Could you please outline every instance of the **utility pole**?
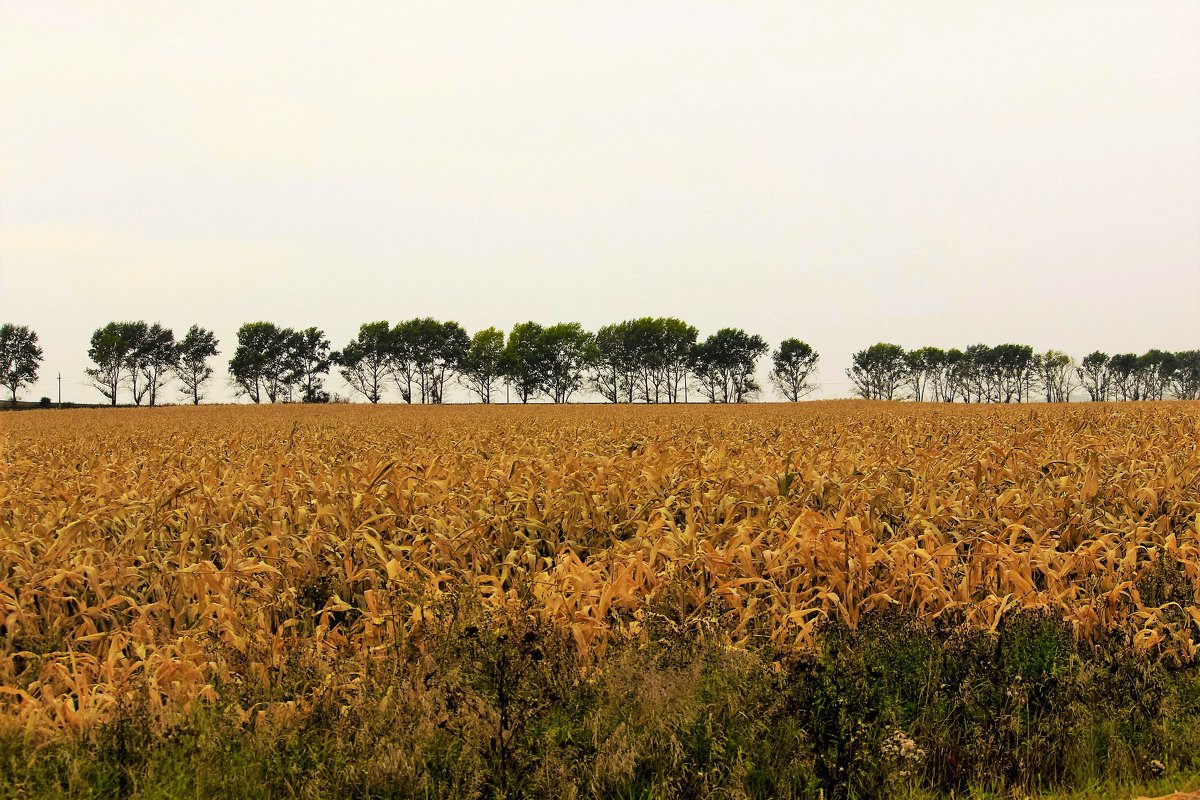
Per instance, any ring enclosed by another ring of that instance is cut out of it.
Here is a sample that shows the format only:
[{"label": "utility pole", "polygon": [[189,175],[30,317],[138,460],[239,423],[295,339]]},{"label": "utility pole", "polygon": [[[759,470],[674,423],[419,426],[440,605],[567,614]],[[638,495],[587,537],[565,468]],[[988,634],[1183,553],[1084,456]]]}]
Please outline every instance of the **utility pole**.
[{"label": "utility pole", "polygon": [[61,372],[57,373],[58,389],[58,407],[60,411],[62,409],[61,388]]}]

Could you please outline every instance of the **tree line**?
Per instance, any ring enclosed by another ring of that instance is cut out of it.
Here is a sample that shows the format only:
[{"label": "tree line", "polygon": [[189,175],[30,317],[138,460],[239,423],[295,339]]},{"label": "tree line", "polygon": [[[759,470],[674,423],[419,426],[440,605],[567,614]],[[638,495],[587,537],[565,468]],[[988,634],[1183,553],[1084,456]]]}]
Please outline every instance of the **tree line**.
[{"label": "tree line", "polygon": [[1142,355],[1130,353],[1111,355],[1096,350],[1077,363],[1070,355],[1054,350],[1038,353],[1029,345],[1007,344],[992,346],[977,344],[964,349],[925,347],[907,351],[897,344],[878,343],[856,353],[846,373],[859,396],[870,399],[912,399],[918,401],[986,403],[1002,403],[1035,401],[1066,402],[1081,388],[1092,401],[1125,400],[1200,399],[1200,350],[1170,352],[1154,349]]},{"label": "tree line", "polygon": [[[229,371],[239,391],[255,402],[298,399],[312,403],[329,399],[321,388],[321,378],[335,368],[354,393],[375,404],[393,392],[405,403],[442,403],[451,382],[463,387],[477,402],[492,403],[502,385],[508,398],[524,403],[539,399],[562,404],[585,392],[593,392],[609,402],[675,403],[700,398],[719,403],[748,401],[761,391],[755,377],[756,362],[769,350],[764,339],[736,328],[723,328],[701,342],[696,328],[678,319],[646,317],[608,325],[592,333],[575,321],[545,326],[532,321],[517,324],[507,333],[492,326],[470,335],[459,323],[424,317],[399,322],[377,321],[361,325],[357,335],[340,350],[331,350],[330,342],[314,328],[298,333],[263,322],[245,324],[238,332],[238,343]],[[811,380],[819,357],[807,343],[789,338],[772,355],[771,381],[788,399],[798,399],[814,389]]]},{"label": "tree line", "polygon": [[[480,403],[492,403],[503,386],[505,398],[525,403],[541,399],[562,404],[588,391],[611,403],[744,402],[759,396],[756,363],[770,351],[764,339],[738,328],[724,328],[701,341],[696,327],[673,317],[644,317],[607,325],[592,333],[574,321],[545,326],[531,321],[517,324],[508,333],[492,326],[470,335],[460,324],[426,317],[394,323],[380,321],[363,324],[355,337],[337,351],[320,328],[291,329],[263,321],[242,324],[228,368],[230,386],[253,402],[328,402],[334,399],[324,384],[331,374],[341,375],[353,393],[374,404],[391,395],[406,403],[442,403],[451,384],[458,384]],[[1081,389],[1093,400],[1200,399],[1200,350],[1109,355],[1097,350],[1078,362],[1055,349],[1037,354],[1028,344],[973,345],[964,349],[927,347],[909,350],[892,343],[878,343],[856,353],[846,374],[858,396],[875,399],[981,403],[1067,401]],[[110,322],[92,333],[88,351],[91,384],[114,406],[126,397],[135,405],[159,405],[166,385],[176,381],[181,399],[200,404],[216,375],[210,361],[220,353],[214,332],[193,324],[178,341],[172,330],[154,322]],[[34,384],[43,355],[36,333],[25,326],[0,324],[0,383],[16,402],[19,389]],[[819,356],[808,343],[789,337],[770,353],[770,382],[783,399],[795,402],[813,391]]]},{"label": "tree line", "polygon": [[[517,324],[507,333],[491,326],[470,336],[459,323],[425,317],[389,324],[386,320],[363,324],[354,338],[337,351],[320,328],[293,329],[262,321],[242,324],[227,370],[232,388],[253,402],[330,402],[325,381],[335,369],[354,393],[375,404],[394,392],[405,403],[442,403],[453,381],[482,403],[492,403],[502,385],[507,398],[526,403],[538,398],[564,404],[583,392],[594,392],[609,402],[673,403],[701,399],[716,403],[745,402],[762,391],[755,377],[757,362],[770,349],[762,338],[737,328],[723,328],[701,342],[697,328],[678,319],[645,317],[605,326],[592,333],[575,321],[546,326],[531,321]],[[197,404],[203,399],[215,374],[209,361],[220,353],[214,332],[194,324],[179,341],[168,327],[143,321],[114,321],[94,330],[87,353],[92,365],[85,371],[94,386],[114,407],[126,397],[135,405],[158,405],[169,382],[178,381],[182,397]],[[14,400],[20,388],[35,383],[42,356],[36,333],[23,326],[5,325],[0,343],[0,367]],[[812,381],[819,357],[808,343],[788,338],[772,354],[771,382],[788,400],[798,400],[816,388]]]}]

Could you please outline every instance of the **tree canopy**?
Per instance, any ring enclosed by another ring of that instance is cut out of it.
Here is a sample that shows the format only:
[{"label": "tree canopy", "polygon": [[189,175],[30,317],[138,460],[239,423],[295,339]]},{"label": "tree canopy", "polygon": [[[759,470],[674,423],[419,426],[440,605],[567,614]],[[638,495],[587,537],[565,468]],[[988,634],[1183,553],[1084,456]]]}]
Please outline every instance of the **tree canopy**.
[{"label": "tree canopy", "polygon": [[43,358],[43,349],[39,346],[37,333],[26,326],[20,326],[10,323],[0,324],[0,384],[10,392],[12,403],[16,403],[19,390],[36,382],[39,368]]},{"label": "tree canopy", "polygon": [[208,364],[208,359],[219,354],[218,341],[214,333],[197,325],[192,325],[184,336],[176,345],[174,370],[182,385],[182,393],[184,397],[192,400],[197,406],[204,397],[204,386],[212,378],[213,370]]},{"label": "tree canopy", "polygon": [[762,338],[736,328],[722,328],[696,347],[693,358],[693,368],[700,384],[701,393],[712,403],[741,403],[752,399],[761,389],[754,376],[757,359],[767,352],[768,346]]},{"label": "tree canopy", "polygon": [[780,346],[772,355],[772,367],[770,378],[774,386],[787,401],[796,402],[817,388],[809,381],[816,368],[819,356],[809,344],[798,339],[790,338],[783,341]]}]

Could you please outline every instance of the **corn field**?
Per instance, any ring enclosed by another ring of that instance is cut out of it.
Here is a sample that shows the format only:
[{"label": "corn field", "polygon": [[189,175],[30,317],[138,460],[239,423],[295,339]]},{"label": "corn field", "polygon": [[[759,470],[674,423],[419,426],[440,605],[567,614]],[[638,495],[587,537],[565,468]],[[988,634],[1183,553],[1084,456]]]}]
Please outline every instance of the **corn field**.
[{"label": "corn field", "polygon": [[[71,734],[102,721],[136,688],[165,723],[215,701],[218,686],[277,683],[296,649],[364,665],[419,642],[440,596],[463,590],[500,614],[520,602],[566,633],[584,658],[599,666],[613,637],[639,637],[651,623],[720,637],[729,648],[811,649],[819,621],[834,618],[853,626],[870,611],[898,607],[943,623],[993,631],[1007,613],[1042,607],[1067,620],[1081,640],[1115,632],[1155,658],[1190,664],[1200,641],[1200,403],[962,408],[845,401],[792,406],[716,407],[354,407],[191,408],[8,414],[0,424],[0,717],[42,735]],[[325,691],[352,694],[355,671],[330,671]],[[268,710],[233,708],[246,717]]]}]

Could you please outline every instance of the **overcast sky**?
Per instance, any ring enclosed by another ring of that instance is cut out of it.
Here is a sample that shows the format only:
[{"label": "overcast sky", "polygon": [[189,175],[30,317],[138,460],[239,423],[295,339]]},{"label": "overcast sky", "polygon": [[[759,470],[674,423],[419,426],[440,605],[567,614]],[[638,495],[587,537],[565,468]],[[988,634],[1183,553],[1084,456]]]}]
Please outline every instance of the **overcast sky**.
[{"label": "overcast sky", "polygon": [[83,375],[90,332],[114,318],[160,321],[180,333],[195,322],[215,330],[222,343],[218,398],[229,397],[224,372],[239,323],[255,320],[324,328],[338,348],[366,321],[430,316],[459,320],[466,328],[574,320],[590,328],[641,315],[678,315],[707,334],[732,324],[772,342],[796,335],[819,350],[824,396],[844,396],[850,354],[874,342],[948,346],[1014,341],[1072,353],[1200,348],[1200,2],[705,3],[701,2],[329,2],[79,3],[0,0],[0,319],[34,327],[46,351],[41,380],[26,396],[52,395],[59,370],[65,400],[101,401]]}]

